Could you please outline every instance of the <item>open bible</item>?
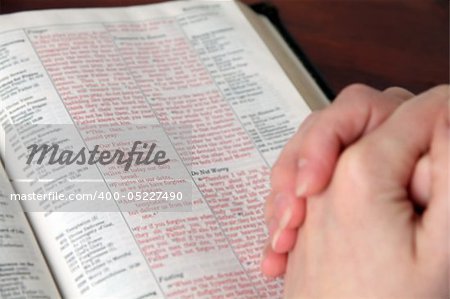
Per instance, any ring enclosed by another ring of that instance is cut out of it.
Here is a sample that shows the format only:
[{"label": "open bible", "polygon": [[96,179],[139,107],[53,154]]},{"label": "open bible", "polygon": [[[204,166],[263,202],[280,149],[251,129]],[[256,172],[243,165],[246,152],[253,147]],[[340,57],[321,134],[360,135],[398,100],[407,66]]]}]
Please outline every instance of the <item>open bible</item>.
[{"label": "open bible", "polygon": [[269,190],[269,171],[284,145],[310,111],[326,105],[327,100],[312,78],[267,20],[235,1],[179,1],[169,3],[121,8],[75,9],[26,12],[0,16],[0,85],[1,157],[3,166],[0,171],[0,298],[278,298],[282,296],[282,280],[267,280],[259,271],[260,256],[267,234],[263,214],[264,198]]}]

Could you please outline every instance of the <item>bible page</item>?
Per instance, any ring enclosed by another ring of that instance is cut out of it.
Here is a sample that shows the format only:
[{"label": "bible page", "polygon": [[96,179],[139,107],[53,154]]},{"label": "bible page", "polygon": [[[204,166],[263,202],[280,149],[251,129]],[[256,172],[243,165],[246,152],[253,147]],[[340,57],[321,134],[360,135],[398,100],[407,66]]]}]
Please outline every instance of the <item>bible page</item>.
[{"label": "bible page", "polygon": [[10,201],[9,194],[13,192],[9,180],[0,163],[0,297],[5,299],[14,298],[46,299],[59,298],[59,295],[43,256],[40,251],[28,222],[24,215],[19,203]]},{"label": "bible page", "polygon": [[[5,145],[1,153],[16,191],[15,197],[26,210],[64,297],[73,298],[115,297],[120,298],[277,298],[282,297],[282,279],[270,280],[263,277],[259,269],[260,256],[267,234],[263,215],[264,197],[268,194],[270,169],[284,145],[311,110],[234,1],[182,1],[146,6],[123,8],[63,10],[20,13],[0,17],[0,98],[2,102],[0,117]],[[129,152],[136,143],[155,144],[164,149],[168,162],[163,165],[132,165],[126,170],[116,163],[62,163],[27,164],[31,145],[55,145],[81,154],[83,146],[91,152],[96,148]],[[165,201],[149,201],[143,206],[138,198],[157,190],[165,194],[181,194],[183,198],[174,205]],[[64,199],[100,194],[105,198],[79,203],[74,200],[52,200],[61,194]],[[30,194],[46,194],[40,200]]]}]

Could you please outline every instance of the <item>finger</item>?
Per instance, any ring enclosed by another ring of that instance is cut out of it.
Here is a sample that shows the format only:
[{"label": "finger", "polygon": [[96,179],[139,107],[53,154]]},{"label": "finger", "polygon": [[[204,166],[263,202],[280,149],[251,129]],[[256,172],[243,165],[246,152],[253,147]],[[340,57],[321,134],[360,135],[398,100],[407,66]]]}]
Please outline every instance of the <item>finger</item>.
[{"label": "finger", "polygon": [[[261,263],[261,269],[263,273],[267,276],[272,277],[276,277],[281,275],[285,273],[286,266],[287,260],[287,254],[284,250],[277,252],[272,249],[272,243],[269,241],[273,240],[275,232],[277,231],[277,222],[275,219],[271,219],[269,226],[269,240],[267,241],[263,251],[263,255]],[[287,244],[287,242],[296,242],[296,231],[292,231],[289,236],[283,231],[281,238],[275,237],[281,239],[281,249],[283,249],[283,246],[293,247],[293,244]]]},{"label": "finger", "polygon": [[431,173],[431,198],[427,208],[424,213],[421,224],[421,229],[419,237],[423,240],[422,244],[432,245],[432,249],[436,256],[436,261],[443,262],[448,262],[450,253],[449,242],[450,231],[449,230],[450,208],[449,174],[450,162],[450,134],[449,115],[450,111],[449,86],[436,91],[436,97],[442,97],[446,98],[446,104],[441,112],[441,116],[438,120],[435,128],[430,151]]},{"label": "finger", "polygon": [[282,254],[287,252],[294,247],[296,241],[297,235],[297,229],[285,229],[287,228],[279,229],[279,221],[272,219],[269,225],[269,240],[271,249],[276,253]]},{"label": "finger", "polygon": [[263,256],[261,264],[261,270],[263,274],[269,277],[277,277],[285,273],[286,269],[287,261],[287,254],[279,254],[274,252],[268,244],[264,250]]},{"label": "finger", "polygon": [[287,253],[293,248],[294,248],[297,238],[297,229],[286,229],[282,230],[276,230],[276,231],[271,240],[271,249],[276,253],[280,254]]},{"label": "finger", "polygon": [[273,219],[278,220],[279,230],[298,228],[305,217],[305,210],[306,206],[305,202],[305,198],[298,199],[294,197],[289,197],[282,194],[278,194],[273,201],[274,205],[273,210],[274,210]]},{"label": "finger", "polygon": [[392,97],[404,100],[405,101],[414,97],[415,95],[411,92],[403,88],[399,87],[391,87],[386,89],[382,92],[391,97]]},{"label": "finger", "polygon": [[303,136],[311,127],[319,116],[321,112],[315,111],[308,116],[291,139],[287,142],[279,156],[271,171],[271,187],[273,191],[279,191],[294,190],[295,185],[295,181],[294,179],[297,173],[297,154],[302,142]]},{"label": "finger", "polygon": [[[296,198],[294,193],[295,185],[295,177],[297,172],[297,168],[295,163],[296,159],[296,154],[301,143],[303,132],[307,131],[310,126],[314,123],[314,119],[318,116],[318,112],[312,112],[302,124],[296,134],[291,138],[283,149],[271,171],[271,192],[266,200],[265,207],[265,218],[267,223],[269,223],[275,213],[275,206],[274,202],[276,198],[282,197],[287,199],[287,201],[294,202]],[[303,219],[293,219],[294,222],[300,223]]]},{"label": "finger", "polygon": [[397,89],[388,89],[384,93],[363,85],[354,85],[345,89],[337,98],[334,103],[314,120],[314,124],[308,131],[304,132],[296,153],[297,157],[284,157],[290,160],[291,165],[298,165],[296,192],[296,197],[308,196],[318,193],[328,184],[335,167],[336,162],[342,149],[380,125],[407,97],[404,92],[401,92]]},{"label": "finger", "polygon": [[410,187],[410,193],[412,198],[414,202],[418,207],[422,209],[426,208],[430,199],[431,193],[431,166],[430,155],[426,154],[420,158],[415,167],[412,177]]},{"label": "finger", "polygon": [[[276,206],[280,206],[280,208],[277,207],[275,214],[270,220],[269,225],[269,238],[272,250],[277,253],[286,253],[294,247],[297,234],[297,229],[300,225],[300,223],[294,223],[291,221],[298,219],[304,219],[305,205],[305,199],[293,199],[292,203],[287,202],[282,198],[276,198],[274,201]],[[280,211],[286,211],[282,214],[279,214]],[[283,204],[288,207],[284,209]],[[289,226],[291,226],[295,229],[290,229]]]}]

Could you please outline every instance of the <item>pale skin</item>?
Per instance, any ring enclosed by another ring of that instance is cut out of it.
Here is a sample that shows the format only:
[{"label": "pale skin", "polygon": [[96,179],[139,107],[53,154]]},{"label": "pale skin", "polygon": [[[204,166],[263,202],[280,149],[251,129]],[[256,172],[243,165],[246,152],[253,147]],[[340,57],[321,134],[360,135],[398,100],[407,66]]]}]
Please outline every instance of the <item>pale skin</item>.
[{"label": "pale skin", "polygon": [[449,115],[449,85],[439,86],[417,96],[403,89],[396,88],[380,91],[361,85],[353,85],[342,92],[331,106],[313,115],[306,121],[284,149],[272,172],[272,191],[267,200],[266,215],[270,233],[270,239],[264,251],[262,270],[267,276],[279,276],[285,274],[285,298],[370,298],[394,299],[425,298],[449,298],[449,258],[450,254],[449,207],[449,148],[450,142]]}]

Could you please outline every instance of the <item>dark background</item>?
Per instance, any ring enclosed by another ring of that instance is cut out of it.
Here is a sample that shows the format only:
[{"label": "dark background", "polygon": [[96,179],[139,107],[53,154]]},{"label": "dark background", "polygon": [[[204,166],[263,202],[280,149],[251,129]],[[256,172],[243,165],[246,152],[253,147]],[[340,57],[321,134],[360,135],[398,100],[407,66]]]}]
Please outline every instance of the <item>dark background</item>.
[{"label": "dark background", "polygon": [[[394,85],[404,87],[417,93],[440,83],[449,83],[449,0],[271,0],[270,2],[278,7],[281,19],[291,34],[323,76],[331,88],[336,92],[348,84],[356,82],[365,83],[381,89]],[[73,7],[114,6],[161,2],[153,0],[0,0],[0,13],[6,13],[34,9]],[[245,0],[242,2],[251,3],[261,2],[254,0]]]}]

